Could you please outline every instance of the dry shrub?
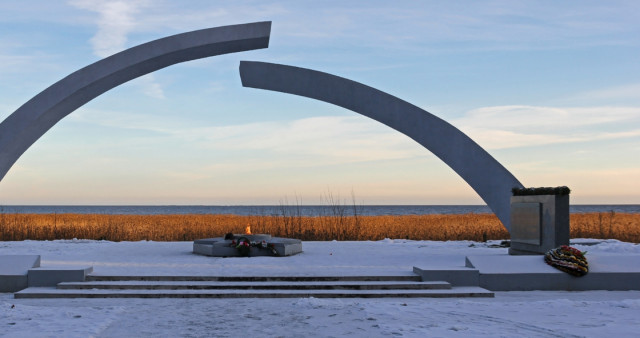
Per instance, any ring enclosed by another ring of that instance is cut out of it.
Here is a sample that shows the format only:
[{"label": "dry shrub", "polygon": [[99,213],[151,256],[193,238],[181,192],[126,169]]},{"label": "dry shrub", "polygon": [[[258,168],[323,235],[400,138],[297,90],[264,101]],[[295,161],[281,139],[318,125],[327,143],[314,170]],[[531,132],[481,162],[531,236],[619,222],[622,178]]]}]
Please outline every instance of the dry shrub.
[{"label": "dry shrub", "polygon": [[507,238],[508,234],[494,215],[484,214],[400,216],[354,216],[336,215],[313,217],[295,215],[273,216],[203,215],[112,215],[82,214],[1,214],[0,219],[0,240],[46,240],[79,238],[118,241],[152,240],[157,241],[189,241],[200,238],[219,237],[229,232],[244,233],[245,227],[250,224],[253,233],[268,233],[274,236],[299,238],[303,240],[376,240],[387,238],[402,238],[418,240],[426,239],[437,240],[482,240]]},{"label": "dry shrub", "polygon": [[[267,233],[274,236],[298,238],[304,240],[378,240],[386,238],[402,238],[416,240],[465,240],[484,241],[494,239],[509,239],[509,234],[494,214],[470,214],[457,215],[347,216],[342,214],[314,217],[301,216],[297,214],[277,216],[199,215],[117,215],[91,214],[0,214],[0,241],[70,239],[75,238],[118,241],[137,241],[142,240],[165,241],[189,241],[201,238],[220,237],[229,232],[244,233],[245,227],[250,224],[253,233]],[[640,242],[640,214],[609,213],[571,214],[571,235],[575,238],[613,238],[631,242]]]},{"label": "dry shrub", "polygon": [[616,239],[627,242],[640,243],[640,214],[620,213],[611,212],[575,214],[571,214],[571,238],[585,238]]}]

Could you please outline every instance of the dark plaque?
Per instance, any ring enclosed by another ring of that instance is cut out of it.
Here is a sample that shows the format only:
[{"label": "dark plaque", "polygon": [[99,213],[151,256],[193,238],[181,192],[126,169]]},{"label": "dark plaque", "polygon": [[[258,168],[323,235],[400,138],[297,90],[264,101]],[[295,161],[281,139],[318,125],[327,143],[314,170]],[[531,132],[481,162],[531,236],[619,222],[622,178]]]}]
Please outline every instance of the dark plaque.
[{"label": "dark plaque", "polygon": [[511,203],[511,241],[516,242],[534,245],[541,245],[541,203]]}]

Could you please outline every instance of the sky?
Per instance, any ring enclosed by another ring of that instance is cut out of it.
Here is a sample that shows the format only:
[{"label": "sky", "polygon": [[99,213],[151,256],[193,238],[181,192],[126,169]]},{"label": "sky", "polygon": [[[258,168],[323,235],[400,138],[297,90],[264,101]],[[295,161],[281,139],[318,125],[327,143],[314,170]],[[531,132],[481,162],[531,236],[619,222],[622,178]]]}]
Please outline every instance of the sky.
[{"label": "sky", "polygon": [[25,2],[0,1],[0,121],[38,93],[73,72],[110,55],[148,41],[192,30],[259,21],[273,21],[269,48],[219,56],[177,64],[123,84],[103,94],[61,120],[24,153],[0,183],[0,205],[32,204],[237,205],[297,203],[322,204],[330,197],[361,204],[485,204],[457,174],[427,150],[403,134],[356,113],[324,102],[286,94],[241,87],[238,67],[241,60],[270,62],[310,68],[347,78],[392,94],[446,120],[475,140],[525,185],[530,187],[567,185],[572,189],[571,204],[640,204],[640,7],[638,1],[268,1],[86,0],[56,1],[36,0]]}]

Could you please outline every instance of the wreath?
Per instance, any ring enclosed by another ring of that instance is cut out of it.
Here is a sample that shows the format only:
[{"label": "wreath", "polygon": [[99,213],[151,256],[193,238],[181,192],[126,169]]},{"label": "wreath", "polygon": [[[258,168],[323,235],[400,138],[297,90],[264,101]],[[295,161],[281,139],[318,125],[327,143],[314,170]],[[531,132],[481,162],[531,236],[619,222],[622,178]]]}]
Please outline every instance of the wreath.
[{"label": "wreath", "polygon": [[270,243],[267,243],[267,242],[263,240],[260,244],[259,246],[260,248],[270,250],[271,252],[274,256],[278,256],[279,255],[276,249],[275,248],[274,244]]},{"label": "wreath", "polygon": [[512,188],[512,192],[513,196],[518,196],[541,195],[569,195],[571,191],[568,187],[564,186],[558,187],[549,187],[527,188],[518,188],[516,187]]},{"label": "wreath", "polygon": [[580,277],[586,275],[589,269],[587,259],[582,252],[572,247],[565,245],[560,246],[560,247],[550,250],[546,253],[544,258],[546,263],[560,270],[568,273],[574,276]]},{"label": "wreath", "polygon": [[237,242],[236,247],[241,257],[249,257],[250,252],[251,244],[250,240],[246,237],[240,237]]},{"label": "wreath", "polygon": [[251,247],[256,247],[256,248],[269,250],[275,257],[279,255],[276,249],[274,244],[263,241],[258,243],[254,242],[251,242],[248,238],[243,236],[238,238],[237,241],[234,238],[231,243],[231,246],[237,249],[241,257],[249,257],[250,253]]}]

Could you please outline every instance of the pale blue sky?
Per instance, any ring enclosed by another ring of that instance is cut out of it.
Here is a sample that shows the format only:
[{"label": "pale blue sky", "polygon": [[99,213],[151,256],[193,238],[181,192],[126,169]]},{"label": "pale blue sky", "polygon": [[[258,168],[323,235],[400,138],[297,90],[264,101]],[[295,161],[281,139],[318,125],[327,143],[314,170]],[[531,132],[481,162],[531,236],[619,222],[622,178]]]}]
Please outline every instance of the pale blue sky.
[{"label": "pale blue sky", "polygon": [[527,186],[570,186],[573,203],[640,203],[640,1],[186,1],[168,0],[112,1],[0,1],[0,119],[4,119],[27,100],[70,73],[111,54],[153,39],[197,29],[266,20],[273,22],[269,49],[225,55],[171,66],[111,90],[63,119],[39,140],[19,160],[0,183],[0,204],[274,204],[297,197],[305,204],[320,204],[326,192],[349,199],[352,190],[360,204],[483,204],[473,190],[448,167],[415,142],[385,126],[350,111],[329,104],[295,96],[241,87],[238,71],[239,60],[267,61],[310,68],[342,76],[390,93],[448,121],[472,137]]}]

